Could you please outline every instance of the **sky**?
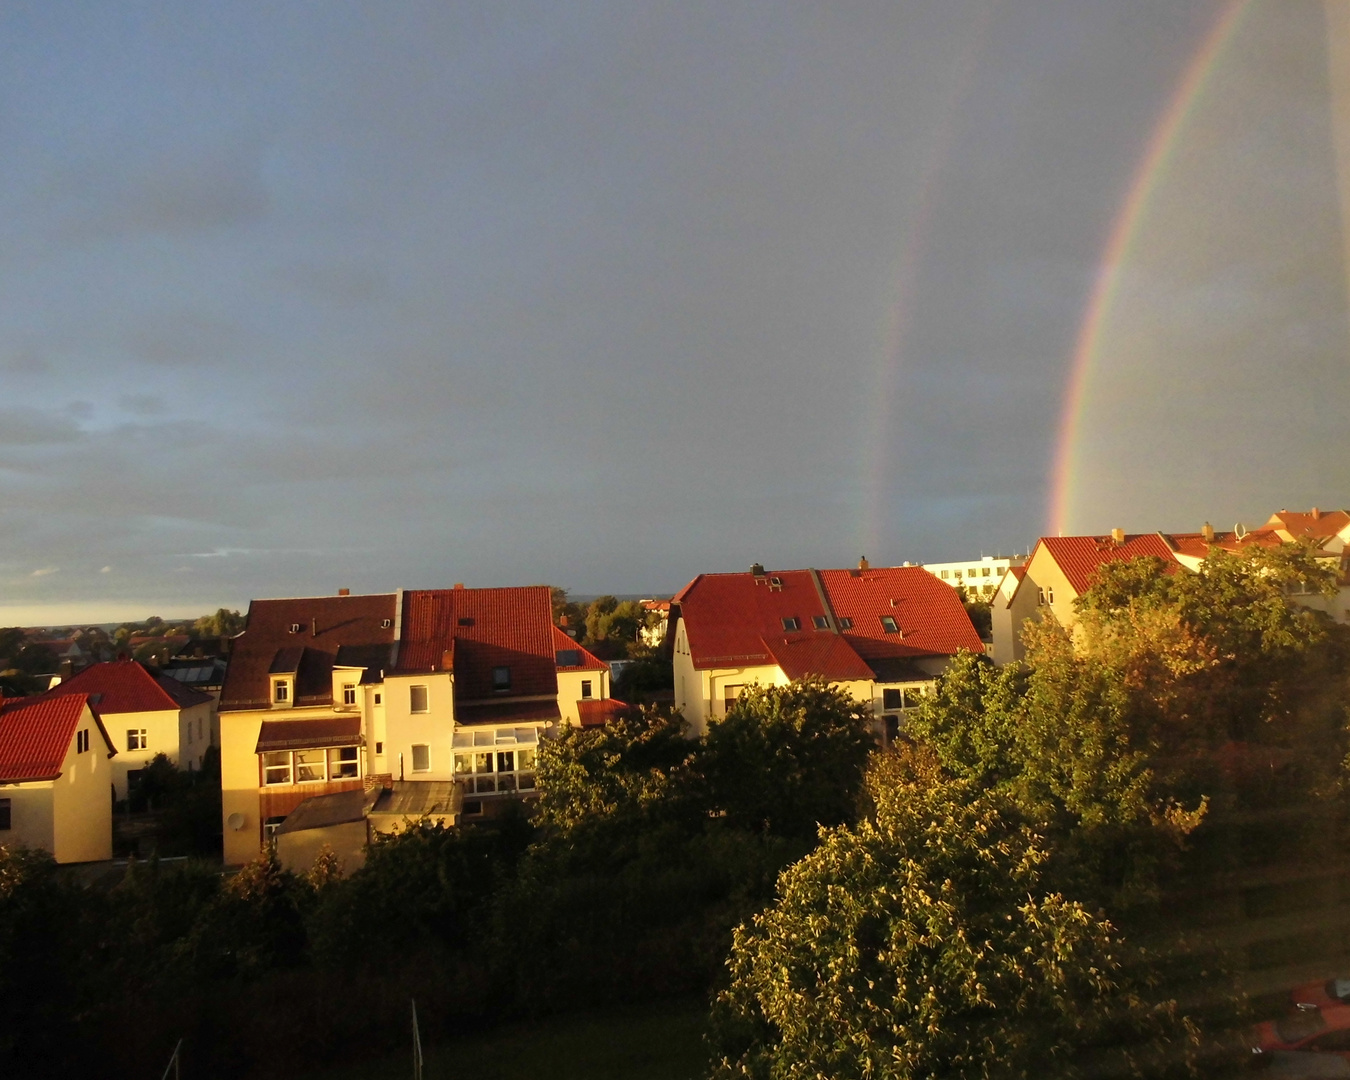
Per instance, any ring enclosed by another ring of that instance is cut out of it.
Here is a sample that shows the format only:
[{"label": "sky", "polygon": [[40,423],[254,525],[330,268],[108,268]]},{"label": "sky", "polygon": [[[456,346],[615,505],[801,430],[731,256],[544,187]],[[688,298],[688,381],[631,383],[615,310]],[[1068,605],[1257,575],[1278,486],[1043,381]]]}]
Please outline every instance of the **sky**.
[{"label": "sky", "polygon": [[242,607],[253,597],[549,582],[579,593],[670,594],[699,572],[957,559],[1026,549],[1050,531],[1171,530],[1260,522],[1278,508],[1350,505],[1350,336],[1345,273],[1350,80],[1319,0],[895,0],[885,3],[286,3],[8,3],[0,11],[0,623],[91,622]]}]

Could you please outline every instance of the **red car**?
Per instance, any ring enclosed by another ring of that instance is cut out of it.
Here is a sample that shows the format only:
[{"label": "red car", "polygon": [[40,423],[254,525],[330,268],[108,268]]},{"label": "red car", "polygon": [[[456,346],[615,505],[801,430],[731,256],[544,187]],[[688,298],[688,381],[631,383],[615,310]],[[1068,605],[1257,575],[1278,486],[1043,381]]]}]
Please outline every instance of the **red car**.
[{"label": "red car", "polygon": [[1302,1003],[1297,1010],[1283,1018],[1258,1024],[1253,1032],[1253,1053],[1258,1054],[1270,1051],[1318,1051],[1350,1056],[1350,1006],[1337,1003],[1324,1008]]},{"label": "red car", "polygon": [[1350,976],[1341,976],[1326,980],[1307,984],[1296,988],[1289,993],[1294,1005],[1311,1004],[1321,1008],[1340,1005],[1350,1005]]}]

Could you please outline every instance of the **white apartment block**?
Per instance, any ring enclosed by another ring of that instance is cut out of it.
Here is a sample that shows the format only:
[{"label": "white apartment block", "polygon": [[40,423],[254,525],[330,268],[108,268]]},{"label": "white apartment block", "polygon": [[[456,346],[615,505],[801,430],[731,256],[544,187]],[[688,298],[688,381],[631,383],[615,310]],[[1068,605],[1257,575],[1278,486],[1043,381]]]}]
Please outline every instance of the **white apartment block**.
[{"label": "white apartment block", "polygon": [[1003,576],[1010,567],[1024,565],[1028,558],[1024,555],[1009,556],[982,556],[976,560],[922,564],[924,569],[953,587],[964,586],[969,599],[990,602]]}]

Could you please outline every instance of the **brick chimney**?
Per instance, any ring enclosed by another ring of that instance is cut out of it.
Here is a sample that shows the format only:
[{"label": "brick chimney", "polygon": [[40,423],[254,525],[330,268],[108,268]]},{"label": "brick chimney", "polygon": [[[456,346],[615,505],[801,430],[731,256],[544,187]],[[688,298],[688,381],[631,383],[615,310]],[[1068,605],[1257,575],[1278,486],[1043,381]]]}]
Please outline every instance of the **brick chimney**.
[{"label": "brick chimney", "polygon": [[869,562],[865,555],[859,558],[858,569],[864,571],[868,570],[870,566]]},{"label": "brick chimney", "polygon": [[340,597],[350,596],[350,588],[339,588],[337,595]]},{"label": "brick chimney", "polygon": [[1111,530],[1111,538],[1114,543],[1121,544],[1125,541],[1125,534],[1123,528],[1115,528]]},{"label": "brick chimney", "polygon": [[1209,522],[1205,522],[1201,531],[1202,538],[1209,543],[1213,543],[1215,534],[1213,527]]},{"label": "brick chimney", "polygon": [[1311,510],[1311,516],[1313,520],[1319,520],[1321,515],[1320,509],[1314,505]]}]

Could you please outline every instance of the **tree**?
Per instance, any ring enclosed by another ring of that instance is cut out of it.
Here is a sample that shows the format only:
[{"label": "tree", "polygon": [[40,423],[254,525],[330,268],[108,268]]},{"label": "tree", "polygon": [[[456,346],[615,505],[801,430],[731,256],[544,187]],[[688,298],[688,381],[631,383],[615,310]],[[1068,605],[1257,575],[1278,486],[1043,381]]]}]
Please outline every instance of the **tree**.
[{"label": "tree", "polygon": [[875,748],[871,710],[816,677],[777,687],[748,686],[725,716],[711,724],[697,766],[704,786],[707,805],[737,827],[796,836],[814,836],[818,825],[835,825],[854,819],[869,752]]},{"label": "tree", "polygon": [[869,777],[876,813],[856,826],[823,831],[819,848],[780,875],[776,903],[737,930],[728,964],[731,985],[718,996],[714,1029],[718,1077],[1038,1077],[1069,1074],[1081,1052],[1108,1042],[1134,1068],[1166,1048],[1188,1058],[1196,1046],[1196,1028],[1169,1002],[1151,1003],[1133,954],[1108,921],[1042,885],[1040,870],[1047,858],[1046,844],[1005,795],[945,777],[930,754],[885,755]]},{"label": "tree", "polygon": [[193,623],[189,633],[194,637],[234,637],[243,631],[246,620],[238,611],[231,611],[220,607],[214,614],[200,617]]}]

